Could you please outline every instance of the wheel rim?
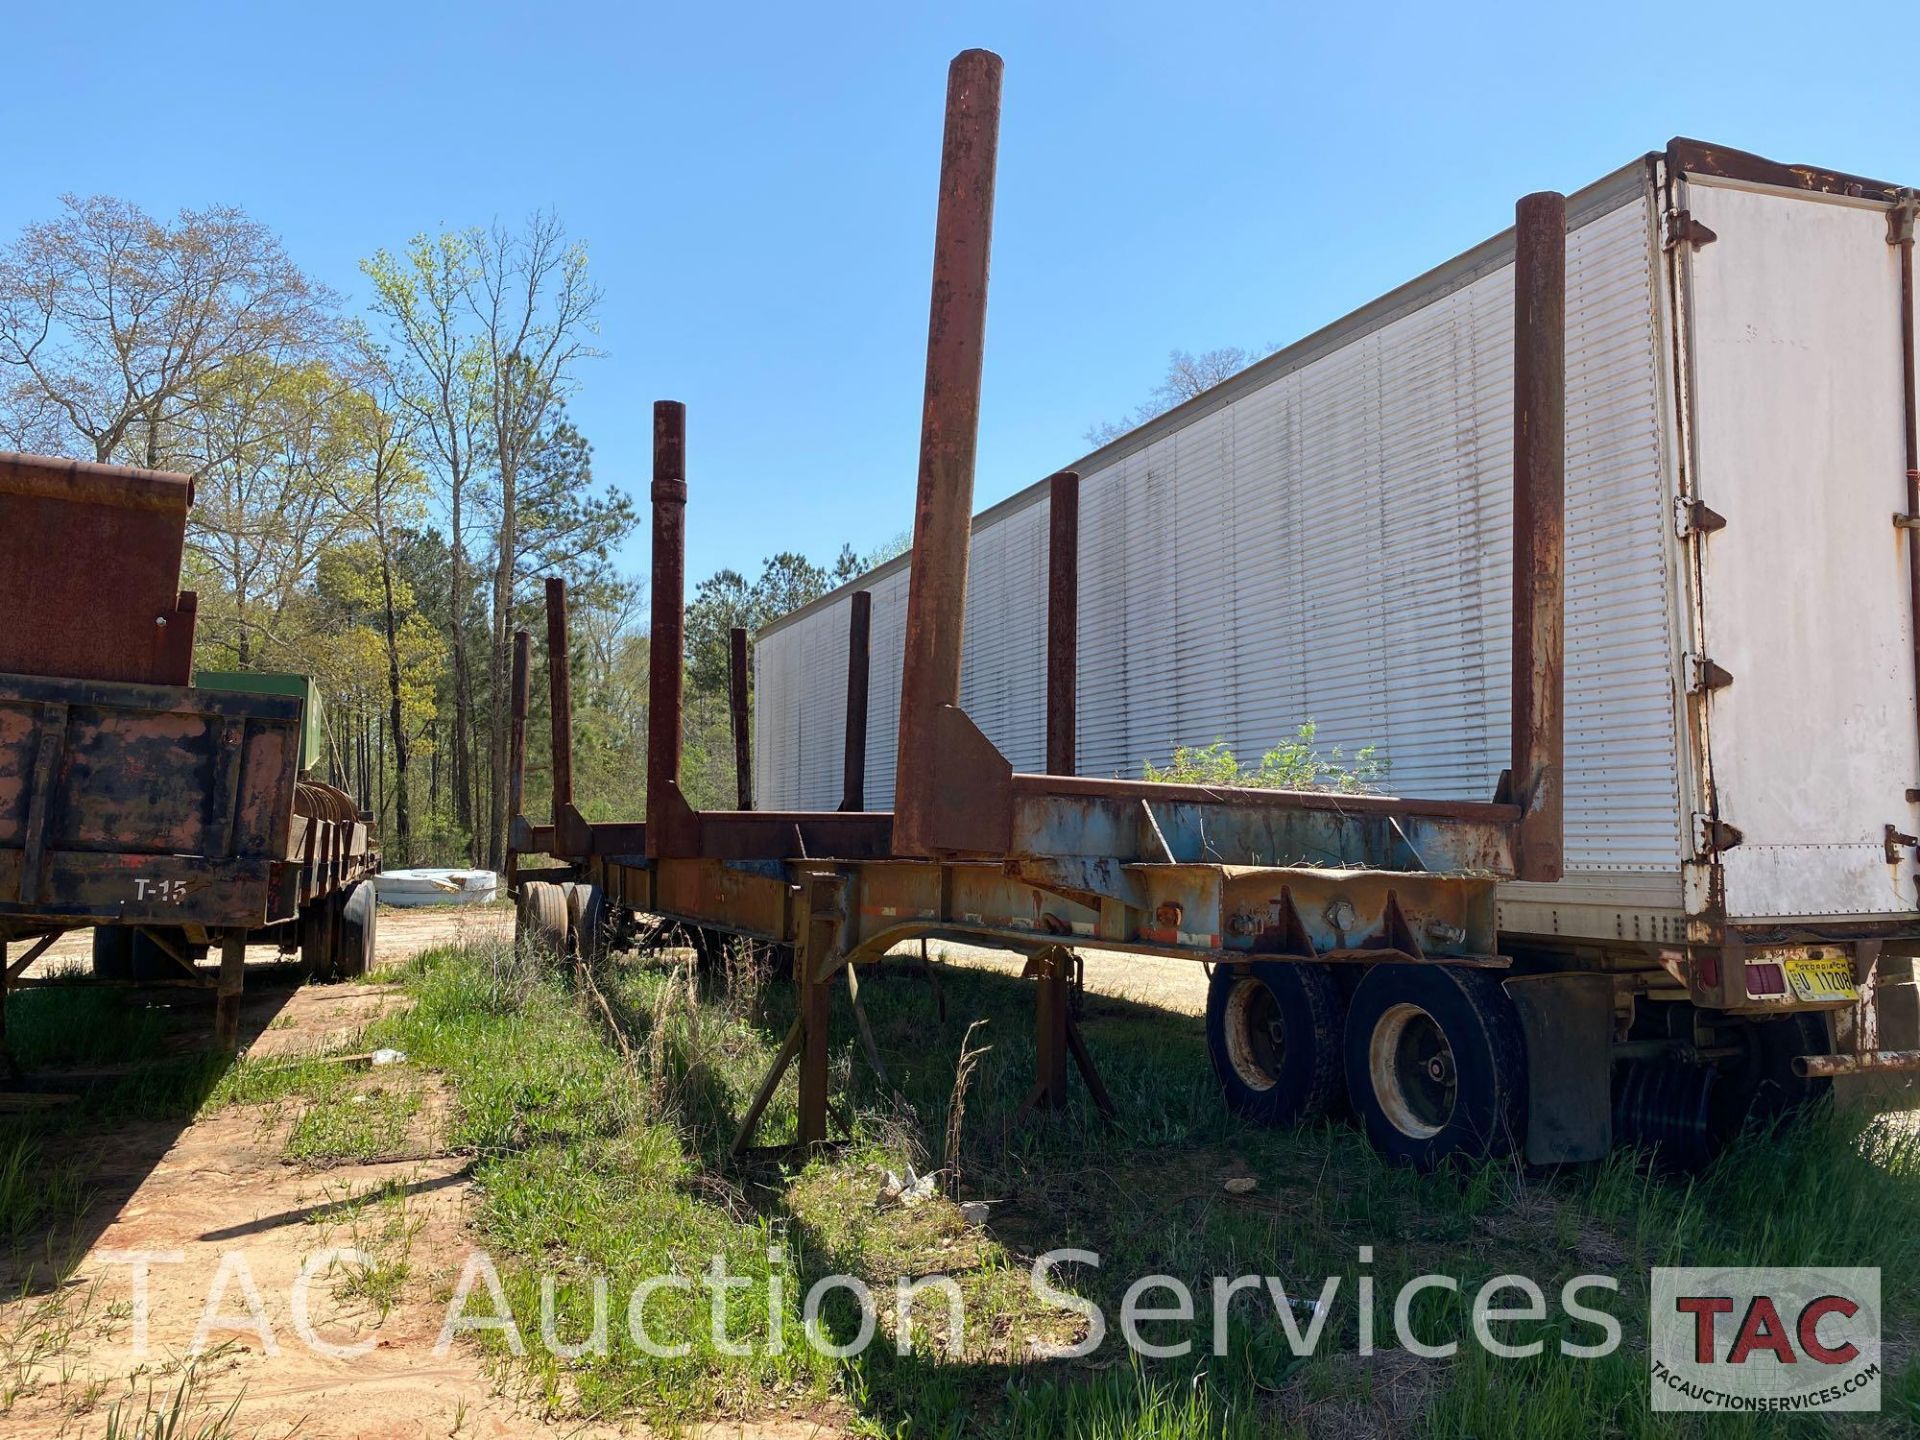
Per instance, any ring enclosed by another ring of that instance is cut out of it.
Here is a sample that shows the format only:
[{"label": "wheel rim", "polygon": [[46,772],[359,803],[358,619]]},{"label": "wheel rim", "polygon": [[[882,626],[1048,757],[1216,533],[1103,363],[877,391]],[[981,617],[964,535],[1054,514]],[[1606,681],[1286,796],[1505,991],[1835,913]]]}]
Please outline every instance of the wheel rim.
[{"label": "wheel rim", "polygon": [[1440,1025],[1430,1014],[1416,1005],[1404,1003],[1391,1006],[1376,1022],[1369,1043],[1369,1067],[1375,1095],[1387,1120],[1400,1132],[1417,1140],[1437,1135],[1452,1118],[1457,1101],[1458,1079],[1454,1054]]},{"label": "wheel rim", "polygon": [[1228,996],[1224,1028],[1229,1061],[1239,1079],[1251,1089],[1264,1091],[1275,1088],[1286,1051],[1285,1031],[1278,1004],[1269,987],[1261,980],[1248,976],[1237,980]]}]

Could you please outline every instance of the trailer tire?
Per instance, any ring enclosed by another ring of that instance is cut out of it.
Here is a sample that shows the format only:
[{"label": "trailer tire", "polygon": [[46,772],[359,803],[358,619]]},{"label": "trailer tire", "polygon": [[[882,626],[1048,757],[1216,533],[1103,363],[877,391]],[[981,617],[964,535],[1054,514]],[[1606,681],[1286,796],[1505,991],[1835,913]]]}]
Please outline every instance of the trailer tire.
[{"label": "trailer tire", "polygon": [[1792,1061],[1799,1056],[1832,1053],[1825,1016],[1817,1012],[1793,1012],[1775,1018],[1746,1020],[1739,1026],[1746,1054],[1717,1061],[1721,1082],[1716,1088],[1715,1132],[1718,1140],[1730,1139],[1749,1123],[1765,1124],[1796,1114],[1832,1090],[1832,1080],[1824,1078],[1801,1079],[1792,1072]]},{"label": "trailer tire", "polygon": [[341,979],[357,978],[366,975],[374,964],[377,938],[377,911],[375,887],[371,881],[363,880],[350,886],[337,900],[337,913],[334,919],[335,977]]},{"label": "trailer tire", "polygon": [[[184,973],[176,960],[142,928],[128,927],[114,927],[125,936],[128,958],[125,978],[137,983],[159,980],[179,979]],[[191,945],[184,930],[171,927],[156,927],[164,930],[170,943],[195,963],[205,957],[208,947]]]},{"label": "trailer tire", "polygon": [[546,957],[565,957],[568,942],[569,920],[567,896],[561,886],[548,882],[531,882],[522,886],[516,917],[515,941],[518,948],[537,952]]},{"label": "trailer tire", "polygon": [[120,926],[96,926],[92,932],[92,973],[96,978],[119,981],[133,980],[133,942],[136,932],[131,928]]},{"label": "trailer tire", "polygon": [[1215,967],[1209,985],[1206,1027],[1210,1058],[1230,1110],[1251,1120],[1269,1126],[1299,1125],[1323,1118],[1338,1107],[1342,1098],[1341,1005],[1329,967],[1316,964],[1266,961]]},{"label": "trailer tire", "polygon": [[603,956],[608,944],[608,914],[602,889],[593,883],[581,882],[566,886],[568,925],[574,955],[589,965],[597,964]]},{"label": "trailer tire", "polygon": [[338,916],[329,896],[320,896],[299,909],[296,922],[301,962],[308,982],[329,983],[336,978]]},{"label": "trailer tire", "polygon": [[1508,1154],[1525,1131],[1526,1063],[1523,1032],[1513,1004],[1496,977],[1485,972],[1432,964],[1378,964],[1368,971],[1355,989],[1346,1022],[1346,1075],[1349,1095],[1371,1144],[1385,1157],[1427,1171],[1456,1156],[1478,1158]]}]

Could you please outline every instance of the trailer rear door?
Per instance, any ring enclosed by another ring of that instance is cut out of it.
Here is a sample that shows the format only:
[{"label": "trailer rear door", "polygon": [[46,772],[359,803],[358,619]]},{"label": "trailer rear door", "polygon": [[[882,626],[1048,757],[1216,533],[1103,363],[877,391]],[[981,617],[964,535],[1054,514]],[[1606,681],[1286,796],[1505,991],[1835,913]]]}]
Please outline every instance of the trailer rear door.
[{"label": "trailer rear door", "polygon": [[1920,785],[1906,535],[1891,520],[1906,508],[1899,271],[1882,205],[1691,180],[1682,201],[1716,238],[1686,251],[1695,495],[1726,519],[1724,528],[1696,536],[1701,632],[1687,681],[1704,688],[1706,768],[1721,819],[1741,834],[1721,855],[1728,918],[1871,916],[1915,910],[1913,850],[1887,864],[1887,826],[1907,836],[1920,832],[1909,790]]}]

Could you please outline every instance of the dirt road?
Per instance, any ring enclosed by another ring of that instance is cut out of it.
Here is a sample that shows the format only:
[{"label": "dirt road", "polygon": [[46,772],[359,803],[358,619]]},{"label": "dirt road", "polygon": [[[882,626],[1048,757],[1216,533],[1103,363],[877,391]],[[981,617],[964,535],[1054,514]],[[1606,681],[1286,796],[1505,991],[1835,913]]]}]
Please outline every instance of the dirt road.
[{"label": "dirt road", "polygon": [[[299,1101],[229,1105],[189,1125],[140,1121],[69,1141],[48,1137],[46,1160],[81,1167],[93,1198],[78,1230],[87,1251],[66,1282],[49,1293],[19,1293],[20,1271],[35,1258],[15,1253],[0,1319],[0,1430],[17,1437],[95,1436],[172,1405],[191,1377],[187,1410],[204,1422],[237,1402],[233,1433],[268,1437],[520,1437],[555,1433],[543,1416],[503,1392],[470,1343],[434,1354],[458,1265],[476,1247],[467,1157],[445,1150],[438,1124],[446,1103],[433,1079],[398,1068],[393,1079],[363,1083],[411,1086],[419,1101],[402,1159],[314,1168],[288,1159],[288,1136],[302,1114]],[[245,1000],[248,1053],[255,1061],[349,1049],[371,1021],[407,1000],[395,986],[369,984],[256,989]],[[1205,977],[1197,965],[1093,952],[1085,961],[1089,988],[1191,1013],[1204,1009]],[[496,907],[381,911],[378,966],[460,939],[511,935],[512,909]],[[379,1267],[405,1271],[378,1303],[357,1290],[345,1268],[321,1274],[309,1285],[311,1331],[333,1346],[371,1345],[351,1359],[328,1355],[300,1339],[293,1296],[304,1265],[339,1245],[365,1248]],[[798,1440],[835,1433],[809,1421],[706,1428],[700,1435],[748,1440]],[[935,945],[942,962],[1019,973],[1020,959],[962,946]],[[89,964],[90,936],[67,936],[34,967],[38,975]],[[163,1256],[146,1267],[147,1348],[137,1353],[131,1254]],[[224,1265],[229,1279],[203,1356],[189,1368],[185,1359]],[[251,1316],[236,1253],[259,1297],[260,1317]],[[568,1436],[621,1433],[566,1423]],[[270,962],[274,952],[261,946],[249,959]]]}]

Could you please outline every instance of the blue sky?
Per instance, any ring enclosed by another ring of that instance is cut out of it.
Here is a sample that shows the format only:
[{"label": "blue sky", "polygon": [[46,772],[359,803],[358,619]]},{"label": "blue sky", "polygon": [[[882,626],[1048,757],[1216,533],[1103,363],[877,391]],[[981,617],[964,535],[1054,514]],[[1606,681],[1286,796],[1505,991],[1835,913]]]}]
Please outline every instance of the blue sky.
[{"label": "blue sky", "polygon": [[[751,571],[774,549],[871,548],[910,524],[945,63],[970,44],[998,49],[1007,63],[977,502],[990,503],[1080,455],[1089,423],[1125,414],[1159,379],[1169,349],[1290,341],[1504,227],[1524,190],[1578,187],[1677,134],[1920,184],[1920,90],[1911,77],[1920,6],[1722,4],[1484,8],[1455,5],[634,5],[180,4],[8,5],[0,18],[0,236],[51,212],[61,191],[115,193],[156,211],[233,202],[274,227],[311,273],[359,297],[358,259],[420,231],[556,209],[590,249],[605,294],[600,359],[583,369],[575,416],[596,447],[596,472],[645,496],[653,398],[689,403],[689,572],[696,579],[724,564]],[[625,561],[645,569],[644,533]]]}]

